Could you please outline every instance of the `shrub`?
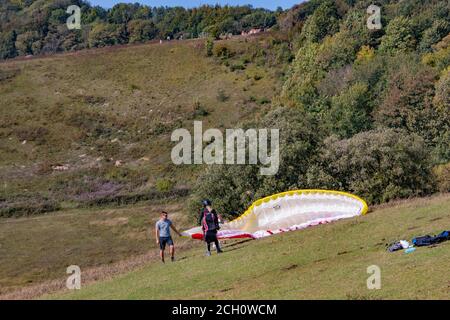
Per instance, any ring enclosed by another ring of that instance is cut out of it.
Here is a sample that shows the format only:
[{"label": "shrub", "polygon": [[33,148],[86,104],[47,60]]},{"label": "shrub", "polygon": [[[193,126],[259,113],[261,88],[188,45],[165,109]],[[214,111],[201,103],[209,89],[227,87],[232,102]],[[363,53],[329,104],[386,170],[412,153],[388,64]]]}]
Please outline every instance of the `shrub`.
[{"label": "shrub", "polygon": [[356,63],[367,62],[371,61],[374,58],[375,54],[375,50],[369,46],[363,46],[357,54],[357,58]]},{"label": "shrub", "polygon": [[215,45],[213,49],[214,56],[215,56],[222,59],[227,59],[233,56],[234,54],[230,48],[229,47],[229,46],[223,43],[218,43],[220,44]]},{"label": "shrub", "polygon": [[438,190],[441,192],[450,192],[450,163],[445,164],[434,167],[433,169],[433,173],[435,177],[437,185]]},{"label": "shrub", "polygon": [[162,192],[168,192],[172,191],[174,187],[174,183],[172,180],[168,179],[158,179],[156,182],[156,187],[157,191]]},{"label": "shrub", "polygon": [[433,191],[433,179],[431,173],[431,163],[428,150],[422,138],[414,134],[409,134],[405,131],[392,129],[379,129],[360,133],[349,139],[340,140],[336,137],[331,137],[326,140],[319,153],[319,162],[308,169],[308,186],[316,188],[324,188],[349,191],[361,196],[371,203],[387,202],[393,199],[425,195]]},{"label": "shrub", "polygon": [[61,209],[60,204],[54,200],[39,196],[35,197],[29,197],[26,199],[20,199],[9,201],[0,201],[0,217],[15,217],[37,215],[50,212],[56,211]]}]

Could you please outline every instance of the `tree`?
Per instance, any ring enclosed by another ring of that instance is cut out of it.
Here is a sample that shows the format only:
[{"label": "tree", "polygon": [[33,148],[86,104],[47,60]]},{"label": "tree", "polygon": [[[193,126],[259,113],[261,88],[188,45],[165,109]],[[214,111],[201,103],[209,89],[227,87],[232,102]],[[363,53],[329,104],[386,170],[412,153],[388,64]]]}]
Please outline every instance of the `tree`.
[{"label": "tree", "polygon": [[126,43],[125,28],[121,25],[107,24],[105,23],[95,24],[89,35],[88,43],[90,47],[101,47],[113,45],[117,44]]},{"label": "tree", "polygon": [[436,147],[436,140],[446,129],[446,119],[448,119],[448,112],[435,108],[432,102],[435,91],[435,79],[436,75],[433,69],[426,66],[422,66],[409,55],[408,60],[403,57],[399,57],[391,60],[387,68],[389,70],[388,77],[387,88],[384,94],[384,99],[380,106],[374,111],[374,116],[376,121],[376,125],[394,128],[400,128],[419,135],[424,139],[428,146],[432,147]]},{"label": "tree", "polygon": [[423,52],[432,52],[432,46],[442,40],[450,31],[450,24],[448,21],[440,19],[442,20],[437,20],[433,23],[432,27],[426,30],[423,34],[423,36],[419,46],[419,49]]},{"label": "tree", "polygon": [[411,51],[415,48],[416,40],[414,37],[414,33],[413,26],[411,22],[408,18],[400,16],[401,17],[394,18],[388,25],[386,29],[386,33],[383,37],[379,49],[380,51],[386,53],[393,55],[394,54]]},{"label": "tree", "polygon": [[370,115],[371,111],[369,99],[368,88],[366,84],[362,83],[357,83],[344,90],[343,90],[341,94],[332,98],[331,108],[328,111],[326,115],[326,125],[332,133],[342,138],[349,138],[356,134],[366,130],[370,128],[372,123]]},{"label": "tree", "polygon": [[51,11],[50,16],[48,20],[49,25],[53,28],[56,28],[58,25],[65,24],[67,19],[68,15],[65,10],[61,9],[56,9]]},{"label": "tree", "polygon": [[158,30],[152,21],[146,20],[132,20],[127,24],[127,29],[129,33],[129,42],[132,43],[137,42],[141,42],[153,39],[157,36]]},{"label": "tree", "polygon": [[314,12],[312,16],[309,17],[304,26],[302,32],[302,37],[307,41],[315,42],[319,42],[328,35],[331,35],[337,32],[339,28],[338,21],[339,17],[338,16],[336,5],[333,1],[324,1]]},{"label": "tree", "polygon": [[437,112],[441,118],[441,123],[440,129],[435,139],[435,147],[433,153],[435,163],[448,163],[450,160],[450,115],[449,111],[450,101],[450,67],[448,67],[439,80],[436,84],[435,95],[433,99],[433,105]]},{"label": "tree", "polygon": [[108,16],[109,23],[126,25],[129,21],[133,19],[133,17],[141,6],[137,3],[133,4],[120,3],[113,6],[113,8],[109,11]]},{"label": "tree", "polygon": [[15,45],[16,38],[16,34],[15,31],[9,31],[11,32],[0,33],[0,59],[4,59],[13,58],[17,55],[17,51]]},{"label": "tree", "polygon": [[24,55],[33,54],[33,50],[32,46],[35,41],[39,40],[39,36],[37,32],[35,31],[28,31],[26,32],[18,35],[15,42],[15,46],[19,54],[20,55]]}]

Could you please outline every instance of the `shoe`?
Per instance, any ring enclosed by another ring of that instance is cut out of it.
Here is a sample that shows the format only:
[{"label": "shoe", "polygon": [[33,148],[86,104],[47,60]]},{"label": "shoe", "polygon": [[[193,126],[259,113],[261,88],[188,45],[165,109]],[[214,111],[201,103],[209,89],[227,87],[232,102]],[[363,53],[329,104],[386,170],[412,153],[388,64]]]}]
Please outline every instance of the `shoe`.
[{"label": "shoe", "polygon": [[220,249],[218,250],[217,251],[218,254],[220,254],[224,252]]},{"label": "shoe", "polygon": [[209,251],[207,251],[206,254],[206,256],[211,256],[211,252]]},{"label": "shoe", "polygon": [[175,257],[171,257],[171,261],[174,262],[175,261]]}]

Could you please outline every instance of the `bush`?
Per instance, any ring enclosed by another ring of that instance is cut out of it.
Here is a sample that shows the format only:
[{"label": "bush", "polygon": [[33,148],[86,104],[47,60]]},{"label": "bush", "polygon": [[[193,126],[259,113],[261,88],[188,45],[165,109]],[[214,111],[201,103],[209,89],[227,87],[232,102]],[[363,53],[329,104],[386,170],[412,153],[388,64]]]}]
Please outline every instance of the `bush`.
[{"label": "bush", "polygon": [[433,179],[431,173],[431,163],[429,153],[422,138],[414,134],[409,134],[405,131],[392,129],[380,129],[361,133],[349,139],[343,140],[333,137],[327,138],[319,153],[319,162],[308,169],[308,185],[313,188],[322,188],[349,191],[361,196],[372,204],[386,202],[392,199],[426,195],[433,191]]},{"label": "bush", "polygon": [[425,54],[422,58],[422,62],[427,65],[431,66],[439,72],[448,73],[448,69],[450,65],[450,34],[436,45],[434,47],[436,51],[431,53]]},{"label": "bush", "polygon": [[229,47],[229,46],[223,43],[218,43],[220,44],[215,45],[213,49],[213,52],[214,56],[215,56],[222,59],[226,59],[231,58],[234,54],[230,48]]},{"label": "bush", "polygon": [[13,217],[28,216],[37,215],[50,212],[57,211],[61,209],[61,207],[59,203],[53,200],[43,197],[38,196],[33,198],[29,197],[26,199],[21,199],[10,201],[0,201],[0,217]]},{"label": "bush", "polygon": [[437,166],[433,169],[433,173],[435,177],[437,185],[438,190],[441,192],[450,192],[450,163],[445,164]]},{"label": "bush", "polygon": [[156,187],[157,191],[162,192],[168,192],[172,191],[174,187],[174,183],[172,180],[168,179],[158,179],[156,182]]},{"label": "bush", "polygon": [[23,55],[34,54],[32,46],[35,41],[39,40],[39,34],[35,31],[28,31],[26,32],[18,35],[15,42],[15,47],[20,55]]}]

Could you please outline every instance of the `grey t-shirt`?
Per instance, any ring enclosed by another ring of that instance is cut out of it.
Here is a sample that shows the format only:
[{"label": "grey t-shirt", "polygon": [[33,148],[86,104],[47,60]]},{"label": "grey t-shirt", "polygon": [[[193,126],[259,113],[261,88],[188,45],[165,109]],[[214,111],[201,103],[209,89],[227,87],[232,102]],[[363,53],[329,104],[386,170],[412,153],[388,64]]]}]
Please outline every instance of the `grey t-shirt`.
[{"label": "grey t-shirt", "polygon": [[168,219],[164,220],[159,220],[156,224],[156,229],[159,230],[159,236],[162,237],[169,237],[171,236],[170,231],[170,227],[172,224],[172,222]]}]

